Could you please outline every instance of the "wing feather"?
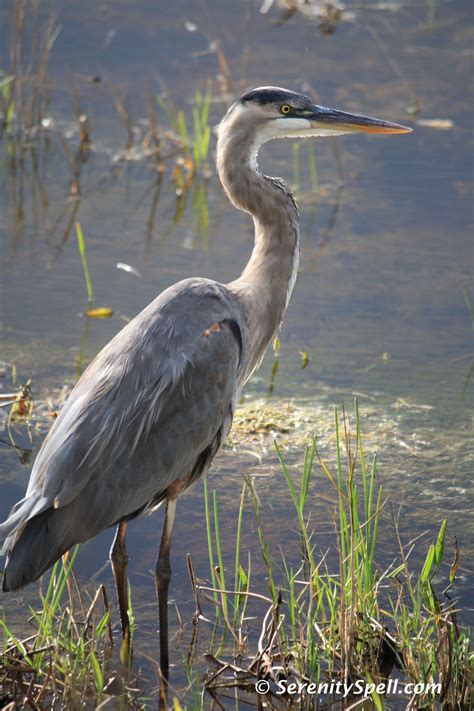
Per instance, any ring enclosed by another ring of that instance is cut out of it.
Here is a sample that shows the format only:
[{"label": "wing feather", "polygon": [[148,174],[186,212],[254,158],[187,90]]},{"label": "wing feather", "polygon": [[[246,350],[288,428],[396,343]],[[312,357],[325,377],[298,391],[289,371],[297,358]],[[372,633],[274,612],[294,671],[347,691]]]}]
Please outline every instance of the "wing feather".
[{"label": "wing feather", "polygon": [[[232,411],[236,395],[242,340],[239,328],[240,316],[238,304],[224,286],[207,280],[191,279],[175,285],[163,293],[122,330],[95,358],[75,387],[46,438],[35,462],[25,498],[12,511],[6,522],[0,525],[0,538],[9,537],[4,547],[8,548],[29,519],[50,508],[71,507],[71,526],[76,526],[76,542],[89,538],[105,527],[147,505],[177,479],[191,474],[197,458],[210,447],[223,423]],[[223,325],[215,330],[209,328],[212,324]]]}]

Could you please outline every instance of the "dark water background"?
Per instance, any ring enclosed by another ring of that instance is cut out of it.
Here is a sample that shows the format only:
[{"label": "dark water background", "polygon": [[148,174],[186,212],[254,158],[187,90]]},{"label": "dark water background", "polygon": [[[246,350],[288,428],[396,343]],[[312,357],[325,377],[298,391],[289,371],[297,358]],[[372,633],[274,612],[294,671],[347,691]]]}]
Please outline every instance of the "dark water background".
[{"label": "dark water background", "polygon": [[[462,550],[458,592],[468,620],[472,606],[472,428],[472,323],[462,290],[472,288],[472,91],[468,76],[472,66],[473,19],[471,2],[347,3],[347,11],[333,35],[322,36],[315,18],[300,12],[283,24],[277,3],[263,16],[258,2],[59,2],[58,24],[62,25],[49,62],[53,129],[39,184],[27,166],[23,185],[21,220],[8,166],[6,141],[0,142],[1,359],[6,363],[0,385],[6,393],[12,389],[11,366],[14,362],[20,384],[31,378],[35,399],[57,401],[62,387],[74,384],[81,352],[88,361],[123,325],[120,314],[130,318],[172,282],[193,274],[231,281],[244,264],[252,245],[252,222],[234,210],[222,194],[215,171],[205,183],[210,222],[206,229],[190,192],[177,222],[175,188],[166,173],[154,211],[158,175],[139,152],[127,162],[119,160],[127,135],[114,107],[113,92],[121,94],[138,131],[147,117],[146,97],[167,87],[179,106],[190,113],[196,90],[213,78],[212,122],[216,124],[232,99],[224,97],[217,56],[210,43],[219,41],[230,69],[232,97],[248,87],[269,84],[316,92],[321,104],[413,125],[412,135],[388,137],[355,136],[317,142],[315,147],[319,179],[319,194],[311,193],[306,147],[300,149],[301,266],[298,281],[281,333],[280,362],[272,398],[276,404],[289,400],[310,413],[314,434],[328,434],[334,406],[358,396],[370,451],[380,453],[380,480],[394,505],[384,516],[380,556],[385,561],[394,551],[392,512],[402,503],[401,526],[406,541],[426,531],[418,552],[421,560],[443,517],[448,516],[448,549],[456,535]],[[231,559],[242,474],[254,473],[261,500],[266,502],[269,537],[285,546],[295,522],[271,446],[258,467],[252,454],[225,452],[215,463],[209,485],[219,491],[226,555]],[[156,657],[153,570],[161,524],[160,514],[137,520],[129,528],[130,576],[134,590],[138,648]],[[172,595],[187,625],[193,610],[184,554],[191,552],[200,578],[208,577],[202,484],[180,499],[174,539]],[[78,130],[73,118],[73,83],[92,122],[93,150],[82,171],[80,204],[69,196],[70,174],[60,134],[75,148]],[[64,236],[67,224],[76,205],[85,236],[96,305],[114,308],[113,319],[90,322],[84,333],[85,285],[74,232]],[[2,444],[0,464],[0,519],[4,518],[25,487],[30,472],[12,448]],[[294,182],[292,142],[274,142],[263,149],[259,164],[268,173]],[[109,531],[81,548],[77,569],[85,582],[105,563],[113,532]],[[320,475],[314,490],[314,516],[324,522],[319,533],[322,550],[332,542],[327,503],[329,486]],[[16,445],[37,450],[47,429],[47,418],[37,416],[32,427],[18,426],[12,431]],[[271,352],[245,393],[247,398],[266,397],[273,359]],[[0,6],[0,69],[8,67],[9,1]],[[258,582],[258,550],[250,504],[245,516],[243,551],[251,549]],[[36,598],[34,586],[2,601],[11,614]],[[179,683],[184,644],[174,646],[175,678]],[[133,265],[141,278],[116,268],[117,262]],[[309,367],[301,369],[301,349],[310,355]],[[2,440],[7,441],[6,410],[2,410]],[[97,577],[112,586],[108,568]],[[322,437],[329,458],[335,443]],[[52,6],[44,2],[42,11],[46,18]],[[302,458],[292,450],[291,462]]]}]

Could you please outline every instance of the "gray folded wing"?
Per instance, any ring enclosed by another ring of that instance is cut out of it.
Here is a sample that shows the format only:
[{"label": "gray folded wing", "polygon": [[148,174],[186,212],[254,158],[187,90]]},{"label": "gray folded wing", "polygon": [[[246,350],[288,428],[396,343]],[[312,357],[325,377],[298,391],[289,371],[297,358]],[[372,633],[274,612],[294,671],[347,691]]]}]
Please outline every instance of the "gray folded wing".
[{"label": "gray folded wing", "polygon": [[242,356],[239,306],[224,286],[204,279],[188,279],[166,290],[119,333],[95,358],[75,387],[46,438],[35,462],[25,497],[13,508],[9,517],[0,527],[0,538],[7,538],[3,550],[10,553],[10,566],[15,549],[29,521],[30,538],[33,534],[32,520],[38,520],[56,558],[74,543],[87,540],[104,528],[153,506],[164,496],[167,488],[178,479],[186,481],[195,477],[206,467],[230,427],[237,388],[239,366]]}]

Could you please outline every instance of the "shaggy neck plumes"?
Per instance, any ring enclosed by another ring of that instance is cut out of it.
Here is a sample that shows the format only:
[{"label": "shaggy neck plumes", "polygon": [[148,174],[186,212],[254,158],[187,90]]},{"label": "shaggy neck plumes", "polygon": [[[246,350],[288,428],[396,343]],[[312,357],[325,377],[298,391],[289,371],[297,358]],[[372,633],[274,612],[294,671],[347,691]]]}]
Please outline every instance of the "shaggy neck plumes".
[{"label": "shaggy neck plumes", "polygon": [[253,340],[246,352],[256,353],[245,366],[244,381],[258,365],[281,322],[295,283],[299,256],[299,224],[297,207],[293,197],[282,181],[265,176],[258,170],[256,157],[259,145],[266,140],[264,128],[256,131],[237,108],[229,114],[219,128],[217,155],[218,172],[225,191],[235,206],[251,215],[255,225],[255,243],[250,259],[240,277],[228,286],[241,302],[246,325],[247,338]]}]

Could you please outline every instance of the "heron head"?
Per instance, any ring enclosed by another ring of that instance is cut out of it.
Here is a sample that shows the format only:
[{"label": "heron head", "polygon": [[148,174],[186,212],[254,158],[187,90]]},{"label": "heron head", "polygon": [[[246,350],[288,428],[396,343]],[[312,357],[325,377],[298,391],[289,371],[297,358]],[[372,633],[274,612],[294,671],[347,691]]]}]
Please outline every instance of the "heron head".
[{"label": "heron head", "polygon": [[230,123],[235,128],[237,123],[248,132],[253,131],[255,140],[258,145],[275,138],[289,137],[297,138],[331,136],[354,132],[379,133],[404,133],[411,132],[410,128],[395,123],[318,106],[308,97],[302,94],[276,87],[267,86],[253,89],[244,94],[230,109],[221,125],[223,130]]}]

